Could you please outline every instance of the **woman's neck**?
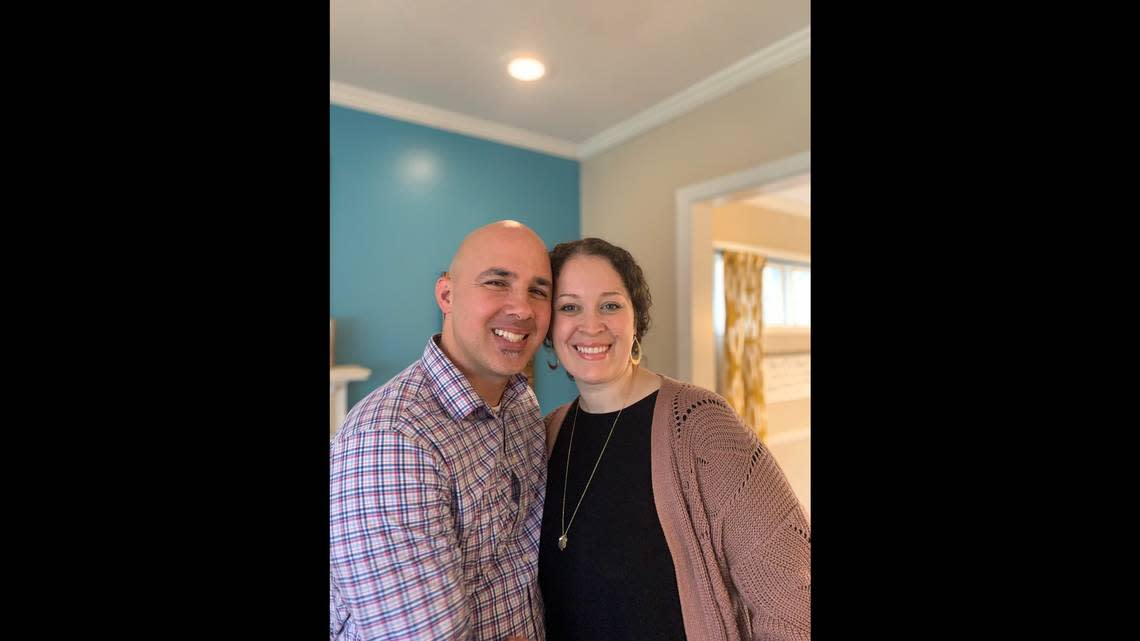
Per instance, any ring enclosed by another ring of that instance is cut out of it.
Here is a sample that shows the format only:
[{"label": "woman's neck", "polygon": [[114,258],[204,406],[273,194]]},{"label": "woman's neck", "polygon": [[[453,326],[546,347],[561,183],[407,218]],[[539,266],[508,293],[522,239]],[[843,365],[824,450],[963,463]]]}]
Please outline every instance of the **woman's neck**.
[{"label": "woman's neck", "polygon": [[615,380],[594,385],[579,383],[578,388],[581,396],[580,407],[585,411],[596,414],[615,412],[629,405],[631,401],[637,401],[660,386],[660,378],[644,368],[631,366],[623,374]]}]

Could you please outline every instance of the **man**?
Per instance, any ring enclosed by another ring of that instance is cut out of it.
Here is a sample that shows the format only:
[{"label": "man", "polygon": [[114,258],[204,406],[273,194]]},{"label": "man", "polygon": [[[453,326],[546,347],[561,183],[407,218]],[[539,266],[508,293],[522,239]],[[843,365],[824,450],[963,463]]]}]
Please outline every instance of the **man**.
[{"label": "man", "polygon": [[512,635],[544,640],[541,597],[537,585],[537,557],[546,478],[545,432],[537,400],[521,373],[545,337],[550,320],[551,270],[545,245],[532,230],[515,221],[500,221],[475,230],[464,239],[447,272],[436,281],[435,298],[444,315],[442,333],[430,338],[421,358],[353,406],[330,446],[330,639],[466,639],[502,641]]}]

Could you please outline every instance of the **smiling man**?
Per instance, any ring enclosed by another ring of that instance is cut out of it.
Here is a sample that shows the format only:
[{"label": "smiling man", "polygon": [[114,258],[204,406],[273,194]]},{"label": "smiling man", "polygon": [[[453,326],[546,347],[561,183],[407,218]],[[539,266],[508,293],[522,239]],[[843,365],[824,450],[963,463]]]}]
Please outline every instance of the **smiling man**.
[{"label": "smiling man", "polygon": [[430,338],[421,358],[360,401],[347,415],[330,447],[330,639],[466,639],[502,641],[512,635],[540,641],[545,638],[537,576],[538,547],[546,477],[545,430],[536,397],[521,373],[546,335],[550,319],[551,269],[545,245],[532,230],[515,221],[500,221],[475,230],[464,239],[445,274],[436,281],[435,298],[444,315],[442,333]]}]

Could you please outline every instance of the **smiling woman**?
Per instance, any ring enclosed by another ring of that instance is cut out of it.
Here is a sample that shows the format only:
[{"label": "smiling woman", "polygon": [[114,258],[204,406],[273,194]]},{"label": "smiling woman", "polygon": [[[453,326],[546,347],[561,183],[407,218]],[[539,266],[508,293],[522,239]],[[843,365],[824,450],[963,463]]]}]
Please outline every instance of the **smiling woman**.
[{"label": "smiling woman", "polygon": [[594,237],[557,245],[550,254],[555,285],[552,322],[547,340],[579,390],[579,398],[547,415],[547,486],[540,542],[539,579],[545,604],[548,641],[647,638],[810,640],[810,527],[803,509],[775,458],[724,398],[708,390],[660,375],[642,366],[641,340],[649,326],[650,293],[641,269],[626,250]]}]

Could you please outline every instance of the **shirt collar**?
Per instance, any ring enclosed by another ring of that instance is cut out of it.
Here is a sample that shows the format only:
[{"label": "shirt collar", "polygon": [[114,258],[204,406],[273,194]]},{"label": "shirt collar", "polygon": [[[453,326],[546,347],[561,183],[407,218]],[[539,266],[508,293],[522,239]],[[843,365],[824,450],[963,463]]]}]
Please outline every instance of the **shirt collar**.
[{"label": "shirt collar", "polygon": [[[466,377],[447,356],[439,346],[440,334],[435,334],[428,340],[421,361],[428,376],[429,385],[444,408],[452,419],[458,421],[481,409],[489,417],[493,416],[489,406],[475,390]],[[526,375],[520,373],[511,377],[502,397],[499,412],[501,416],[513,402],[524,395],[528,386]]]}]

